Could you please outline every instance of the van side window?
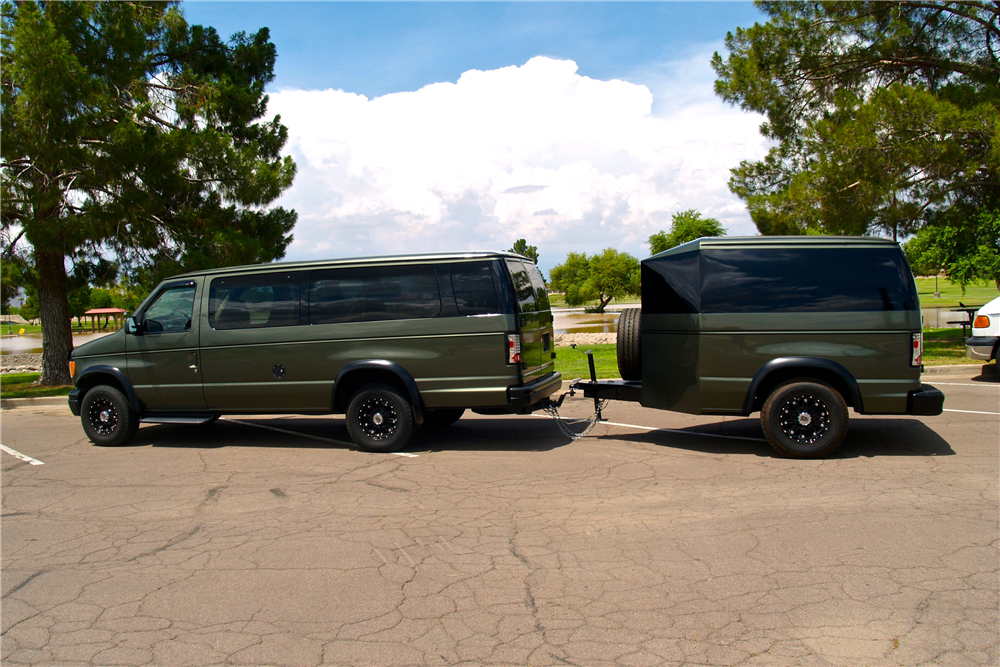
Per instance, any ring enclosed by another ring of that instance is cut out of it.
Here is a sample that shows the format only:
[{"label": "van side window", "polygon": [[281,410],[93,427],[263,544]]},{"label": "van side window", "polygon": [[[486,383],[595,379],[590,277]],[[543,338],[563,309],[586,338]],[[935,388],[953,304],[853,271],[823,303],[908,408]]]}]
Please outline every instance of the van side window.
[{"label": "van side window", "polygon": [[506,262],[513,281],[515,293],[518,303],[518,308],[519,312],[535,312],[537,309],[535,298],[535,291],[528,273],[521,261],[509,258]]},{"label": "van side window", "polygon": [[196,285],[190,284],[166,289],[160,293],[150,305],[144,310],[143,316],[147,333],[179,333],[191,330],[191,323]]},{"label": "van side window", "polygon": [[488,263],[459,263],[451,265],[451,278],[457,306],[460,313],[466,315],[490,314],[499,312],[499,305],[490,267]]},{"label": "van side window", "polygon": [[267,273],[225,277],[212,280],[209,293],[209,323],[214,329],[223,330],[257,328],[298,325],[299,321],[301,282],[300,273]]},{"label": "van side window", "polygon": [[911,274],[900,249],[871,248],[848,251],[836,248],[782,248],[765,251],[733,248],[702,250],[702,313],[770,312],[905,311],[916,307],[917,299]]},{"label": "van side window", "polygon": [[532,263],[523,263],[526,267],[534,290],[536,303],[539,310],[548,310],[550,306],[543,277],[537,266]]},{"label": "van side window", "polygon": [[426,318],[436,317],[442,311],[442,301],[434,267],[426,265],[410,266],[377,266],[313,271],[310,277],[309,304],[309,323],[316,324]]}]

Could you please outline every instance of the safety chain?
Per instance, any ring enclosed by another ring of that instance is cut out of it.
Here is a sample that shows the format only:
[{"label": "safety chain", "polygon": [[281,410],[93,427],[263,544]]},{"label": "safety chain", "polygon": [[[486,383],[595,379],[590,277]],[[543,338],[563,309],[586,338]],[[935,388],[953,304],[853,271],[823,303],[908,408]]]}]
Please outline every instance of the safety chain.
[{"label": "safety chain", "polygon": [[[551,402],[543,408],[545,412],[554,418],[559,429],[564,435],[573,440],[581,439],[588,435],[593,428],[599,421],[598,416],[609,401],[603,399],[599,404],[597,411],[587,419],[569,420],[563,418],[559,415],[558,410],[559,403]],[[589,424],[581,431],[577,432],[570,429],[570,425],[575,425],[580,423],[585,423]]]}]

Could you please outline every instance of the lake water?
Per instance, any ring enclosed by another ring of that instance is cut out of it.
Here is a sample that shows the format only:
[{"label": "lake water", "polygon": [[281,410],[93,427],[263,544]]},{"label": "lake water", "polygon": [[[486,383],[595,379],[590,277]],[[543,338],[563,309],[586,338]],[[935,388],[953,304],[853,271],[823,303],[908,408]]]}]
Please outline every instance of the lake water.
[{"label": "lake water", "polygon": [[[0,355],[32,353],[42,353],[42,338],[40,334],[35,335],[11,336],[4,334],[0,340]],[[75,347],[92,340],[108,335],[115,332],[103,332],[101,333],[95,333],[75,334],[73,337],[73,343]]]}]

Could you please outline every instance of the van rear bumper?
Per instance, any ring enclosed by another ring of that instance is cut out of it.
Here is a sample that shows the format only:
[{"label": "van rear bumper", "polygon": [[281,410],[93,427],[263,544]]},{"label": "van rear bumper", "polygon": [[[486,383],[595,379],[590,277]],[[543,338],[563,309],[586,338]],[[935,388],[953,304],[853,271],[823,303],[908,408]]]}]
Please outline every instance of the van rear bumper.
[{"label": "van rear bumper", "polygon": [[930,385],[922,384],[920,390],[909,392],[907,399],[907,414],[918,416],[930,416],[939,415],[943,412],[944,394],[939,390]]},{"label": "van rear bumper", "polygon": [[515,408],[527,408],[540,402],[560,389],[563,378],[559,372],[554,372],[546,376],[528,384],[508,388],[508,404]]}]

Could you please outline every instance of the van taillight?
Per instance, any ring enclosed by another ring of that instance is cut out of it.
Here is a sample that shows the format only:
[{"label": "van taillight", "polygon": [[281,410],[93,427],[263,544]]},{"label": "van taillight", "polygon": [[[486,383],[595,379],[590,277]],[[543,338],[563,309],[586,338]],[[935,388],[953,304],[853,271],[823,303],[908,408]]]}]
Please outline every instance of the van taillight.
[{"label": "van taillight", "polygon": [[984,315],[978,315],[975,319],[973,323],[973,328],[987,328],[990,324],[990,320],[988,316]]},{"label": "van taillight", "polygon": [[912,346],[911,366],[918,367],[922,364],[922,332],[915,332],[911,334]]},{"label": "van taillight", "polygon": [[521,338],[519,334],[507,334],[508,354],[508,364],[521,364]]}]

